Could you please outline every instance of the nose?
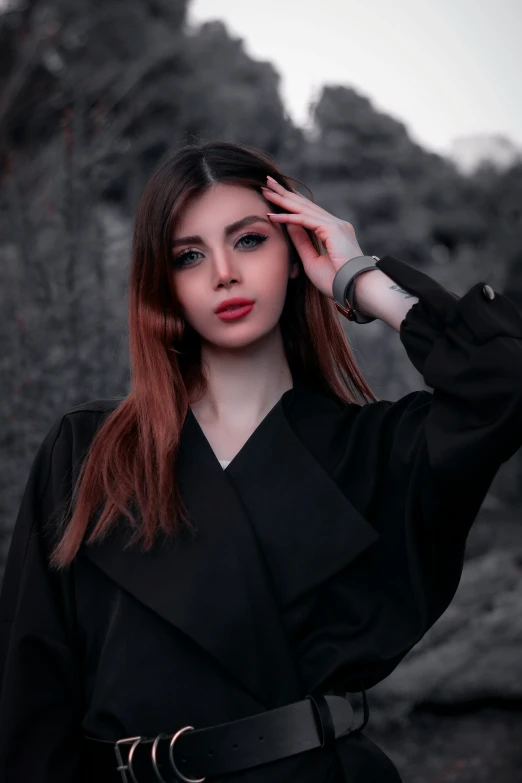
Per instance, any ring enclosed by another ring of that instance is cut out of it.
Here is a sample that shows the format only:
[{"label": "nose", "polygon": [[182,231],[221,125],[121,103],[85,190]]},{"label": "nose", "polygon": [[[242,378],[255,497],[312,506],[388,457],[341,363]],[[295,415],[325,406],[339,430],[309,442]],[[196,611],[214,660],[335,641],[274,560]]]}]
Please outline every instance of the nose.
[{"label": "nose", "polygon": [[223,252],[215,255],[212,266],[213,287],[216,289],[223,287],[228,288],[233,283],[237,283],[240,278],[239,270],[237,265],[227,253]]}]

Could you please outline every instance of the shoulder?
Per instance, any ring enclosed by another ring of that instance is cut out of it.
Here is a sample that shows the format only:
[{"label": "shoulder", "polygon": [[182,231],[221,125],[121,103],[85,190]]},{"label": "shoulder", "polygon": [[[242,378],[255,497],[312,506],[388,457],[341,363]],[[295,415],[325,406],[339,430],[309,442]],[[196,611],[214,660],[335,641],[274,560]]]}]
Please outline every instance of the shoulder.
[{"label": "shoulder", "polygon": [[73,414],[89,414],[94,413],[103,414],[112,412],[122,402],[123,398],[108,398],[106,399],[92,400],[80,404],[71,408],[64,412],[63,416],[69,416]]},{"label": "shoulder", "polygon": [[395,401],[382,399],[362,404],[354,402],[345,402],[309,387],[296,386],[283,399],[285,413],[292,424],[305,429],[326,427],[334,431],[356,428],[374,429],[395,422],[420,410],[424,412],[432,401],[433,393],[427,390],[411,391]]},{"label": "shoulder", "polygon": [[[69,498],[70,489],[93,435],[105,416],[119,404],[120,400],[107,399],[90,401],[71,407],[56,417],[40,442],[32,461],[21,500],[10,543],[10,556],[12,579],[16,583],[24,562],[31,538],[35,535],[38,537],[43,528],[54,521],[54,513],[58,514]],[[0,605],[0,617],[3,610]]]},{"label": "shoulder", "polygon": [[66,410],[55,419],[42,444],[52,448],[59,442],[65,440],[70,433],[76,436],[93,434],[106,417],[121,403],[122,398],[109,398],[84,402]]},{"label": "shoulder", "polygon": [[28,484],[41,496],[55,484],[79,462],[84,455],[97,430],[108,414],[116,408],[122,399],[103,399],[85,402],[68,409],[56,417],[42,439],[34,457],[30,472]]},{"label": "shoulder", "polygon": [[432,393],[426,390],[413,391],[394,401],[384,399],[362,404],[353,402],[347,403],[310,388],[296,386],[284,401],[284,410],[290,424],[304,444],[329,473],[335,473],[339,465],[346,462],[347,458],[354,459],[361,466],[369,462],[374,465],[377,454],[388,453],[397,437],[401,442],[414,440],[422,428],[432,400]]},{"label": "shoulder", "polygon": [[52,428],[60,434],[70,431],[76,434],[94,432],[108,415],[115,410],[122,401],[123,398],[109,398],[107,399],[92,400],[77,405],[64,411],[55,421]]},{"label": "shoulder", "polygon": [[55,445],[58,446],[62,445],[70,449],[70,455],[73,464],[82,457],[97,431],[107,418],[118,406],[122,401],[121,397],[87,401],[68,409],[58,418],[54,425],[55,430],[58,429]]}]

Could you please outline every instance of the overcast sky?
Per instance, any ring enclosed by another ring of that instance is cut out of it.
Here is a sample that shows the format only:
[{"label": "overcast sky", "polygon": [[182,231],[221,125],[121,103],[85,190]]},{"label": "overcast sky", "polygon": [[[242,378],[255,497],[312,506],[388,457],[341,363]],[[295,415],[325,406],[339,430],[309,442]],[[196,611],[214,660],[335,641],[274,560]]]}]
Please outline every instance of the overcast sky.
[{"label": "overcast sky", "polygon": [[351,86],[366,95],[379,110],[383,110],[405,123],[412,138],[423,146],[441,153],[449,151],[452,139],[470,134],[501,133],[522,148],[522,90],[520,84],[522,69],[522,0],[261,0],[251,3],[246,0],[192,0],[189,6],[189,25],[212,19],[221,19],[233,35],[243,38],[245,50],[256,59],[270,60],[281,74],[280,91],[288,111],[298,125],[306,124],[308,103],[325,83]]}]

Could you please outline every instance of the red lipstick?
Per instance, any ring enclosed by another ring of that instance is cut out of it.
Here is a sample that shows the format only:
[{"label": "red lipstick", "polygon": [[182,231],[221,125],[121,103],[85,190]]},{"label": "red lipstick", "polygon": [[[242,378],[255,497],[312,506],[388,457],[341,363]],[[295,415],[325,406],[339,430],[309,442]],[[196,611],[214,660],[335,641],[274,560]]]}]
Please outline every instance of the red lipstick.
[{"label": "red lipstick", "polygon": [[215,312],[221,319],[226,321],[238,319],[248,314],[252,309],[255,301],[241,297],[236,297],[225,300],[219,304],[215,310]]}]

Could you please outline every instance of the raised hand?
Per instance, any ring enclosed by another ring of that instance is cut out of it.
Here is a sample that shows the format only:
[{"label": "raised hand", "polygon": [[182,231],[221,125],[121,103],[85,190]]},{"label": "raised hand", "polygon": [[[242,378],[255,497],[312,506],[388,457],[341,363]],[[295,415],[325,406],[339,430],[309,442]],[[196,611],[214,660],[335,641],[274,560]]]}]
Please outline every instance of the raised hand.
[{"label": "raised hand", "polygon": [[[350,259],[364,254],[358,243],[353,226],[348,222],[337,218],[295,191],[290,191],[270,177],[266,177],[269,187],[261,189],[266,199],[288,210],[288,213],[267,213],[271,221],[287,224],[288,232],[302,261],[306,275],[317,288],[329,298],[333,299],[332,285],[334,277],[339,268]],[[323,255],[317,254],[304,228],[313,230],[325,246],[327,253]]]}]

